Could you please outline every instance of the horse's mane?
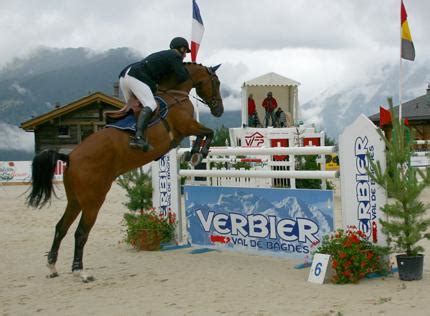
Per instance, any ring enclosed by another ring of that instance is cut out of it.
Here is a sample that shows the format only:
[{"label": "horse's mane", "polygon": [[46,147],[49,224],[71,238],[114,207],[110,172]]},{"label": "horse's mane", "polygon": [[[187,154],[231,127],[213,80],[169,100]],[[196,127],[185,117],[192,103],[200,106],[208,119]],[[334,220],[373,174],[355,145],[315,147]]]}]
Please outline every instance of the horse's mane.
[{"label": "horse's mane", "polygon": [[184,65],[196,65],[205,67],[203,64],[194,62],[183,62]]}]

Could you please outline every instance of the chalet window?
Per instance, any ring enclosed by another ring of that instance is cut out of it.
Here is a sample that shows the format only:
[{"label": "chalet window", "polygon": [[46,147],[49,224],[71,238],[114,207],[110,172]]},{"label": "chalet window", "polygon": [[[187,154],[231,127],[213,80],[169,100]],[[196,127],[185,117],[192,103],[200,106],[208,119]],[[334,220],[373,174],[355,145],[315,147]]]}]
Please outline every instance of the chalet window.
[{"label": "chalet window", "polygon": [[70,138],[70,131],[69,126],[59,126],[58,129],[58,138]]}]

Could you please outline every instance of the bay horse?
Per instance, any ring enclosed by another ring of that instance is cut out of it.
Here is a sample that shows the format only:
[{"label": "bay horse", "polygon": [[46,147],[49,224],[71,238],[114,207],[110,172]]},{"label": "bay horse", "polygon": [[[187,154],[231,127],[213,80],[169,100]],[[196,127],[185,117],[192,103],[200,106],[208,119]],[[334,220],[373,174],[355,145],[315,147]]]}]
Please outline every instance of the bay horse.
[{"label": "bay horse", "polygon": [[[129,133],[113,128],[105,128],[89,136],[68,155],[62,154],[52,150],[42,151],[35,156],[32,163],[32,176],[30,192],[27,197],[27,206],[42,208],[51,198],[53,190],[53,179],[55,167],[58,160],[66,161],[63,179],[67,200],[67,204],[64,214],[57,224],[51,249],[48,253],[47,264],[49,271],[48,278],[58,277],[58,273],[55,266],[58,256],[60,245],[70,226],[82,211],[81,217],[75,233],[75,246],[72,267],[73,274],[80,277],[84,283],[95,280],[83,270],[83,251],[91,229],[94,225],[100,209],[113,182],[118,176],[128,171],[144,165],[164,155],[172,148],[176,147],[184,137],[194,135],[198,137],[191,150],[191,154],[207,155],[214,132],[196,121],[193,116],[194,108],[189,98],[188,92],[194,87],[197,94],[210,109],[211,113],[216,117],[220,117],[224,111],[222,99],[220,95],[220,82],[215,72],[218,67],[206,67],[200,64],[192,63],[184,64],[189,73],[189,79],[178,85],[173,75],[162,82],[159,95],[168,103],[169,110],[164,122],[158,122],[146,130],[146,136],[149,143],[153,146],[153,150],[145,152],[138,149],[134,149],[129,146]],[[200,152],[200,142],[205,137],[204,145]],[[131,98],[129,103],[138,102],[136,98]]]}]

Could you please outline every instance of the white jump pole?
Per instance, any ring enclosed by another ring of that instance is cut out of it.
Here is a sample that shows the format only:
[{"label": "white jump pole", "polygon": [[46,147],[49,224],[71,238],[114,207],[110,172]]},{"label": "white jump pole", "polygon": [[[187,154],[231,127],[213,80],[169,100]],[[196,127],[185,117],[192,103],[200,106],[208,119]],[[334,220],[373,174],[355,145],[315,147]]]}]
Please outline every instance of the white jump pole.
[{"label": "white jump pole", "polygon": [[[234,147],[210,148],[209,155],[322,155],[329,154],[338,152],[336,146],[309,146],[307,147],[268,147],[270,148],[262,147]],[[181,156],[185,152],[190,150],[188,149],[184,150],[179,150],[177,155]]]},{"label": "white jump pole", "polygon": [[296,170],[292,171],[281,171],[259,170],[188,170],[182,169],[178,172],[180,176],[205,177],[236,177],[265,178],[289,178],[312,179],[329,179],[336,178],[340,175],[338,171],[316,171],[312,170],[306,171],[300,171]]}]

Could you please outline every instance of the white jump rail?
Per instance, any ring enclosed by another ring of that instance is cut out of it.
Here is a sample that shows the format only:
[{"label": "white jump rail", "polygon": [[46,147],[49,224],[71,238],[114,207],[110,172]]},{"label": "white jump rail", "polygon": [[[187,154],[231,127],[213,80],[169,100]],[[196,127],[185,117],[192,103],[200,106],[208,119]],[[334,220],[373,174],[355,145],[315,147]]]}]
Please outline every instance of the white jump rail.
[{"label": "white jump rail", "polygon": [[417,140],[413,142],[416,144],[421,145],[430,144],[430,140]]},{"label": "white jump rail", "polygon": [[[326,187],[324,180],[331,179],[339,177],[339,171],[311,170],[307,171],[299,170],[294,170],[294,159],[289,162],[279,162],[284,166],[290,166],[290,170],[201,170],[178,170],[180,176],[201,177],[213,178],[218,177],[256,178],[287,179],[291,179],[291,187],[295,188],[295,179],[319,179],[323,180],[323,187]],[[337,146],[308,146],[304,147],[224,147],[218,148],[214,147],[209,150],[208,158],[212,161],[212,156],[245,156],[250,155],[254,156],[281,155],[287,155],[293,157],[297,155],[325,155],[337,152]],[[187,150],[181,148],[178,152],[179,156],[183,155]]]},{"label": "white jump rail", "polygon": [[209,155],[273,155],[322,155],[329,154],[337,152],[337,148],[334,146],[307,146],[305,147],[238,147],[216,148],[210,148]]},{"label": "white jump rail", "polygon": [[[307,146],[305,147],[224,147],[218,148],[214,147],[209,149],[209,155],[257,155],[255,156],[262,155],[324,155],[338,152],[336,146]],[[188,148],[180,148],[178,152],[179,157],[189,150]]]},{"label": "white jump rail", "polygon": [[188,170],[182,169],[178,171],[180,176],[205,177],[242,177],[265,178],[289,178],[312,179],[331,179],[339,177],[339,171],[297,171],[299,170],[291,171],[280,171],[258,170]]}]

